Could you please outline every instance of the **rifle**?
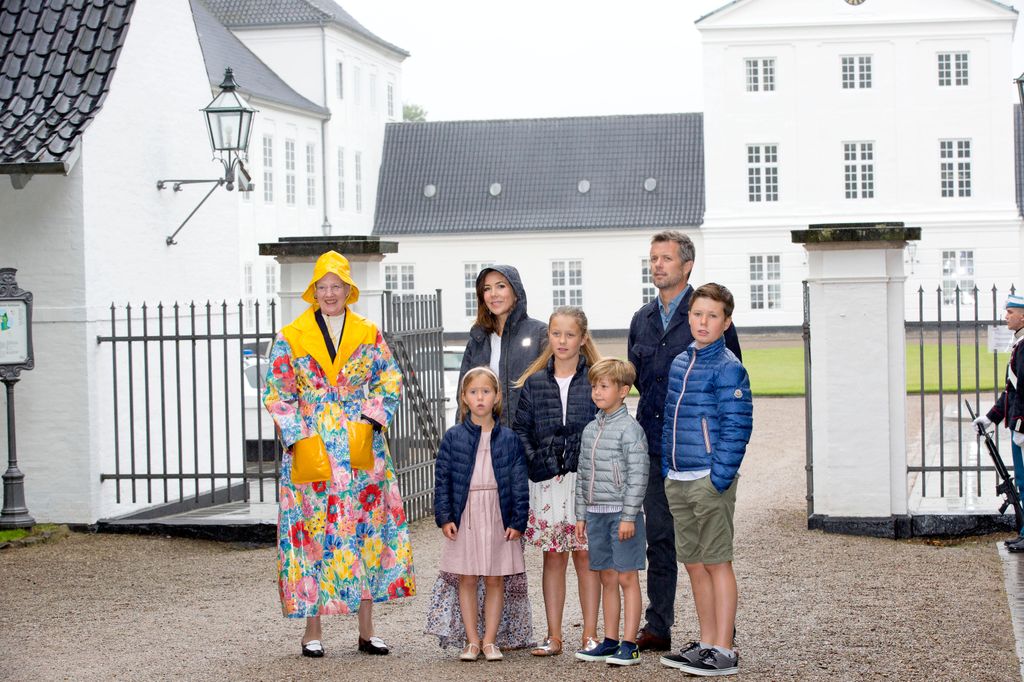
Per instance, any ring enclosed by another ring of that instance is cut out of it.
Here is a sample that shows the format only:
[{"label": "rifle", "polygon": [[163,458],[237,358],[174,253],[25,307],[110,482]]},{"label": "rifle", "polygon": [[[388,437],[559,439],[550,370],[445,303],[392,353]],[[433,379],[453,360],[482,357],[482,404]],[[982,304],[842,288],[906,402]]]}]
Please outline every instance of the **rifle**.
[{"label": "rifle", "polygon": [[[997,474],[1001,482],[997,481],[996,490],[997,495],[1002,495],[1004,499],[999,509],[1000,514],[1004,513],[1008,506],[1013,505],[1015,520],[1015,526],[1018,532],[1024,527],[1024,514],[1016,485],[999,454],[996,444],[988,433],[982,426],[978,425],[976,428],[979,435],[983,437],[988,451],[994,463]],[[977,418],[969,402],[964,400],[972,421]]]}]

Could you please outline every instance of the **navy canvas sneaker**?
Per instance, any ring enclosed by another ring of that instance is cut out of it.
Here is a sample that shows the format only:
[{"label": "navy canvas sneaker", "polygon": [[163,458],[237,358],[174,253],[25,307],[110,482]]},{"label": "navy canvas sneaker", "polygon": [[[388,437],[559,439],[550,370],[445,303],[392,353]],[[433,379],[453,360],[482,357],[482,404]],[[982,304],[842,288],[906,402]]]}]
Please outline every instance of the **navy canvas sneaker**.
[{"label": "navy canvas sneaker", "polygon": [[640,664],[640,658],[638,646],[634,643],[623,641],[619,645],[615,654],[607,659],[606,663],[613,665],[625,666],[636,665]]},{"label": "navy canvas sneaker", "polygon": [[596,661],[603,661],[609,658],[615,654],[619,647],[619,642],[606,637],[602,642],[591,647],[579,650],[575,653],[575,657],[579,660],[591,662]]},{"label": "navy canvas sneaker", "polygon": [[679,665],[679,669],[690,674],[700,676],[720,676],[738,674],[738,654],[734,656],[728,656],[713,648],[701,650],[699,659],[696,663]]}]

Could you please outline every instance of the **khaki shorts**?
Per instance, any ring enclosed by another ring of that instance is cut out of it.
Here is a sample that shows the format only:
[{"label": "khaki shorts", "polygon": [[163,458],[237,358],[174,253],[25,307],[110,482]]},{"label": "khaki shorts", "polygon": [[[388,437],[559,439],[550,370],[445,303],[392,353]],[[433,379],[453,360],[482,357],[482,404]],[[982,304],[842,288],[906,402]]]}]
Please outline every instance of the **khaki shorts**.
[{"label": "khaki shorts", "polygon": [[686,564],[700,563],[714,564],[732,561],[733,557],[734,511],[738,476],[724,493],[719,493],[714,487],[709,476],[691,481],[679,481],[666,478],[664,482],[666,498],[674,523],[677,561]]}]

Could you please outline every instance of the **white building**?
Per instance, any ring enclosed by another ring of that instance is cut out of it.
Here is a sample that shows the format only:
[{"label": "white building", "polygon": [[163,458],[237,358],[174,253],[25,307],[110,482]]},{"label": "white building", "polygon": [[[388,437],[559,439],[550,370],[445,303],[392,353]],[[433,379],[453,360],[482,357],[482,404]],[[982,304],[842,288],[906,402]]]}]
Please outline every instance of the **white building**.
[{"label": "white building", "polygon": [[[87,523],[131,509],[132,505],[115,505],[111,482],[101,483],[100,474],[113,471],[114,418],[111,409],[111,352],[96,339],[111,332],[111,302],[119,305],[238,297],[239,251],[237,197],[216,191],[182,233],[175,247],[164,241],[196,203],[188,192],[156,191],[157,179],[211,177],[220,167],[211,163],[208,135],[199,109],[210,101],[210,88],[188,2],[135,2],[124,0],[100,8],[92,4],[71,3],[21,11],[18,21],[0,25],[0,49],[6,66],[0,77],[0,173],[10,177],[0,185],[0,265],[16,268],[19,286],[34,293],[34,370],[23,372],[16,389],[17,439],[20,469],[25,473],[27,507],[36,520]],[[6,464],[6,421],[0,420],[0,447]],[[45,46],[46,60],[36,51]]]},{"label": "white building", "polygon": [[[926,316],[933,319],[937,289],[942,288],[943,315],[954,313],[955,290],[1021,282],[1021,221],[1015,184],[1014,89],[1010,81],[1010,52],[1017,11],[991,0],[903,0],[896,2],[837,0],[737,0],[698,20],[703,39],[705,104],[700,141],[671,126],[658,131],[657,117],[606,117],[624,122],[624,130],[608,138],[570,134],[544,142],[543,136],[557,121],[491,121],[425,124],[416,134],[396,125],[389,131],[381,197],[375,233],[400,240],[399,254],[386,260],[386,276],[395,289],[445,290],[445,330],[462,333],[470,328],[468,272],[486,261],[512,263],[521,269],[535,318],[563,300],[582,303],[595,329],[623,330],[651,289],[643,271],[650,233],[669,227],[684,229],[694,239],[698,254],[692,282],[720,281],[737,295],[736,323],[740,328],[794,326],[802,321],[801,283],[807,272],[803,249],[791,243],[790,231],[810,224],[897,221],[924,228],[922,242],[908,252],[908,316],[916,320],[918,286],[926,288]],[[621,169],[610,185],[592,184],[590,202],[602,192],[614,192],[618,223],[609,226],[585,211],[575,183],[592,178],[594,159]],[[700,212],[695,218],[669,225],[644,215],[645,207],[661,193],[694,197],[682,187],[700,186]],[[652,135],[665,156],[680,158],[702,144],[702,160],[658,175],[647,148],[615,145],[620,135]],[[451,126],[488,129],[490,134],[463,138],[460,147],[438,146]],[[495,161],[491,136],[516,135],[521,147]],[[592,130],[599,119],[562,119],[566,131]],[[562,186],[539,186],[528,179],[550,177],[549,166],[560,168]],[[489,186],[516,178],[498,197],[488,200]],[[991,315],[990,298],[981,298],[980,317]],[[433,177],[442,178],[431,198],[424,194]],[[963,314],[973,314],[973,300],[965,293]],[[647,177],[655,181],[653,190],[642,189]]]}]

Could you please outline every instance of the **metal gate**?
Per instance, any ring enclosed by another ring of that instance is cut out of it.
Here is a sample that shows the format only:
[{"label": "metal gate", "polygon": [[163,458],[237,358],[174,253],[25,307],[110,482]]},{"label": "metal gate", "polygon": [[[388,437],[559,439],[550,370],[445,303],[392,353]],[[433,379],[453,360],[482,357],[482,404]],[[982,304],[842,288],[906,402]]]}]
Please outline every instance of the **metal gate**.
[{"label": "metal gate", "polygon": [[[101,469],[102,490],[120,504],[141,506],[168,505],[182,510],[235,501],[276,502],[282,452],[272,420],[263,408],[259,393],[267,367],[265,355],[278,327],[276,303],[241,303],[111,306],[110,335],[97,337],[98,344],[109,346],[109,382],[99,418],[109,421],[113,441]],[[394,296],[385,293],[382,331],[404,375],[402,402],[387,437],[409,518],[413,520],[433,510],[433,460],[444,429],[444,393],[440,291],[432,295]]]}]

